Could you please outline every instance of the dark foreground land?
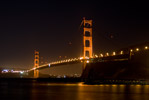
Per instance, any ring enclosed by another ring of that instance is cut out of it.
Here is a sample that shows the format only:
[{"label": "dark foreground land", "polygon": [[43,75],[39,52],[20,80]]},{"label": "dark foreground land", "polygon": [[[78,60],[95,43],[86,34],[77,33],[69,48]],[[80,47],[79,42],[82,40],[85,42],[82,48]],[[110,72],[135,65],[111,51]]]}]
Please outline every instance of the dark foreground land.
[{"label": "dark foreground land", "polygon": [[[108,57],[100,59],[98,59],[92,63],[87,64],[86,68],[83,72],[82,77],[83,81],[84,81],[89,84],[100,84],[104,83],[116,84],[149,84],[149,50],[141,50],[143,51],[135,52],[130,55],[131,54],[122,55],[124,56],[118,55],[119,56]],[[128,59],[129,60],[124,60],[124,59]]]}]

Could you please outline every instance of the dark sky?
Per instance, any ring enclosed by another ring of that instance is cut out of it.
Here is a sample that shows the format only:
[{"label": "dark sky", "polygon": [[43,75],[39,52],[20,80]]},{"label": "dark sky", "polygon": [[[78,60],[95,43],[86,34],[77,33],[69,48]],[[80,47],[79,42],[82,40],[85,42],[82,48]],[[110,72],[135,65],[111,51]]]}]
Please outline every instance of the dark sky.
[{"label": "dark sky", "polygon": [[[66,56],[69,58],[74,57],[78,57],[81,55],[82,45],[82,29],[80,28],[80,24],[84,16],[87,19],[93,19],[93,45],[94,53],[97,54],[104,52],[108,52],[132,45],[148,41],[149,37],[149,10],[148,3],[143,1],[124,1],[116,0],[118,1],[108,0],[100,0],[96,1],[90,0],[83,1],[71,0],[67,1],[59,0],[61,1],[53,0],[38,0],[34,1],[12,0],[9,1],[5,0],[0,2],[0,67],[5,67],[14,68],[12,67],[21,68],[29,68],[33,67],[34,51],[35,49],[40,51],[40,56],[44,58],[42,61],[52,62],[50,61],[58,60],[60,55],[62,57]],[[69,42],[73,43],[70,46]],[[110,38],[112,34],[113,38]]]}]

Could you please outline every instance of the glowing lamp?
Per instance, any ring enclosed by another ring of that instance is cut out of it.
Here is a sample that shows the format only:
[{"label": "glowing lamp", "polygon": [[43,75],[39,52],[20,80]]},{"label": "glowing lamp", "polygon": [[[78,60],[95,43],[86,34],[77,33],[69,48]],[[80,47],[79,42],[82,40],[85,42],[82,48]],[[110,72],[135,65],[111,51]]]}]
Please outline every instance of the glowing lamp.
[{"label": "glowing lamp", "polygon": [[139,48],[136,48],[136,51],[139,51]]}]

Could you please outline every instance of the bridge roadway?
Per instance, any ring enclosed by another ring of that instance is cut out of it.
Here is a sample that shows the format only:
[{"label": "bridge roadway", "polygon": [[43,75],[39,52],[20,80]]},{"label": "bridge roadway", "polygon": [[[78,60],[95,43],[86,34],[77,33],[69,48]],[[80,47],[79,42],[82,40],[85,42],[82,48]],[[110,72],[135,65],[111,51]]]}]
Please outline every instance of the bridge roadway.
[{"label": "bridge roadway", "polygon": [[36,70],[41,70],[41,69],[53,67],[58,66],[70,64],[75,64],[84,62],[88,63],[93,62],[100,62],[115,61],[119,61],[128,60],[129,59],[129,55],[127,54],[122,55],[110,56],[104,57],[100,57],[96,56],[93,58],[87,58],[83,59],[83,57],[79,58],[75,58],[71,59],[63,60],[55,62],[53,62],[39,66],[40,67],[30,69],[29,71],[28,69],[28,72]]},{"label": "bridge roadway", "polygon": [[[30,71],[43,69],[46,68],[58,66],[62,65],[73,64],[80,63],[84,60],[81,58],[72,58],[74,59],[60,60],[62,61],[53,62],[39,66],[40,67],[30,69],[29,71],[28,69],[28,73]],[[87,60],[89,59],[84,59]]]}]

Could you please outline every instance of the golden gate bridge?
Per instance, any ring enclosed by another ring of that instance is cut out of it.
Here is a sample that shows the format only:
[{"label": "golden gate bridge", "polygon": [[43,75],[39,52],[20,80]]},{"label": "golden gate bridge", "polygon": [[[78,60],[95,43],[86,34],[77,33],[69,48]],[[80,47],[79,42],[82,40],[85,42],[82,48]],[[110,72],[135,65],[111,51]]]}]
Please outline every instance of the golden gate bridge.
[{"label": "golden gate bridge", "polygon": [[129,60],[131,56],[134,52],[138,52],[142,50],[149,50],[148,46],[146,44],[144,47],[138,48],[136,47],[132,48],[128,48],[127,52],[122,50],[117,52],[112,52],[112,54],[108,53],[108,52],[105,54],[93,55],[93,51],[92,34],[92,20],[86,20],[84,17],[82,22],[83,24],[83,56],[81,57],[74,58],[63,60],[53,62],[41,65],[39,65],[39,52],[37,51],[35,51],[34,66],[34,67],[26,71],[27,72],[29,72],[33,71],[34,73],[34,78],[38,78],[39,76],[39,70],[46,68],[48,68],[58,66],[69,64],[71,64],[82,63],[83,67],[83,71],[85,69],[86,65],[86,64],[96,61],[102,62],[103,61],[111,61],[111,59],[114,61],[120,60],[121,61],[125,60]]}]

